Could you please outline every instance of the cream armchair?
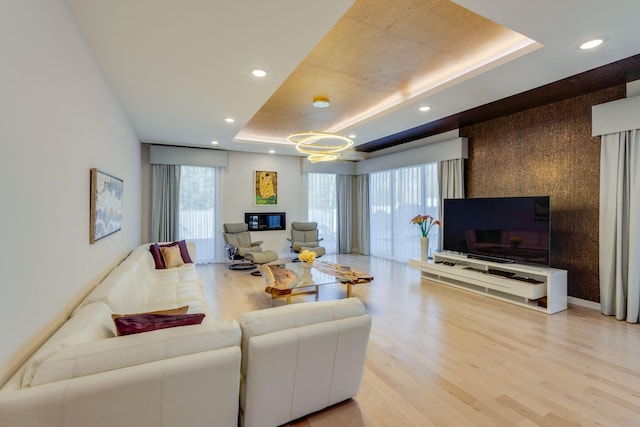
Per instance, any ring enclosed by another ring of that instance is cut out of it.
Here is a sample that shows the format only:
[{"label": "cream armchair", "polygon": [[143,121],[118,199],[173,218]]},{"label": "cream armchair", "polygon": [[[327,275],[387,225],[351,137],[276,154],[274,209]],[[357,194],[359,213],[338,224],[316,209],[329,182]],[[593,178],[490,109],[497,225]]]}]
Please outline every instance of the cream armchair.
[{"label": "cream armchair", "polygon": [[250,252],[261,252],[262,250],[261,245],[264,241],[258,241],[252,242],[250,233],[248,230],[248,225],[245,223],[227,223],[223,224],[224,231],[223,235],[226,244],[234,248],[235,248],[235,257],[239,258],[243,258]]},{"label": "cream armchair", "polygon": [[317,222],[292,222],[291,235],[287,240],[291,242],[291,249],[294,253],[306,249],[316,252],[317,257],[325,254],[325,249],[318,243],[324,239],[319,237]]},{"label": "cream armchair", "polygon": [[[229,257],[233,261],[240,259],[244,262],[234,263],[228,268],[240,270],[255,268],[255,264],[262,264],[274,261],[278,258],[278,253],[272,250],[263,250],[261,247],[262,241],[251,242],[251,236],[246,223],[227,223],[223,225],[224,230],[225,248]],[[254,272],[256,276],[261,274],[258,272]]]}]

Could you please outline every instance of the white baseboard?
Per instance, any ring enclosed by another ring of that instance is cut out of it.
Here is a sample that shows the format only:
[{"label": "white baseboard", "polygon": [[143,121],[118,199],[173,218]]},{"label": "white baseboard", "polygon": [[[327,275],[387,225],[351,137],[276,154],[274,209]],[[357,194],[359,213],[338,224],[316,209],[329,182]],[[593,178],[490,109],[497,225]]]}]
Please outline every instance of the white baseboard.
[{"label": "white baseboard", "polygon": [[574,297],[568,296],[567,300],[569,304],[573,304],[589,308],[596,310],[601,311],[601,307],[600,303],[595,302],[578,298]]}]

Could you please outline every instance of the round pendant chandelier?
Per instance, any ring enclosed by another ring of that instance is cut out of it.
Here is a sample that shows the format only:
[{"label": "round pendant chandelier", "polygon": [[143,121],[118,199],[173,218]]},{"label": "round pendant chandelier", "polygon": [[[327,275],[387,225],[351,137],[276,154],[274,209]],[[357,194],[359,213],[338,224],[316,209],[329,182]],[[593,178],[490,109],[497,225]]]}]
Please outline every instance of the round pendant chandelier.
[{"label": "round pendant chandelier", "polygon": [[287,139],[291,143],[295,144],[296,148],[299,152],[307,155],[310,162],[314,163],[316,162],[337,160],[340,156],[340,152],[350,147],[354,144],[351,138],[341,135],[325,132],[314,132],[310,131],[291,134]]}]

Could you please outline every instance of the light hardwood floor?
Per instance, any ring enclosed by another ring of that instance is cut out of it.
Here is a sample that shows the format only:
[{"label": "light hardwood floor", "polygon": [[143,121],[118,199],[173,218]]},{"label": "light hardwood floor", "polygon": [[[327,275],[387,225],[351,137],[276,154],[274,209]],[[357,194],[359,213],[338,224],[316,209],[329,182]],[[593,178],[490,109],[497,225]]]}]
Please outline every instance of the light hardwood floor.
[{"label": "light hardwood floor", "polygon": [[[355,398],[288,424],[292,426],[535,426],[640,426],[640,327],[603,316],[596,310],[571,305],[568,311],[549,315],[420,279],[420,273],[404,264],[371,257],[352,255],[326,255],[323,260],[348,264],[374,275],[374,282],[354,287],[354,295],[364,302],[373,319],[373,323],[362,387]],[[223,263],[199,267],[213,315],[220,319],[237,319],[242,312],[285,304],[285,299],[273,300],[264,291],[265,281],[246,272],[228,270]],[[343,298],[346,290],[342,284],[322,286],[319,300]],[[293,303],[316,300],[314,295],[294,296]]]}]

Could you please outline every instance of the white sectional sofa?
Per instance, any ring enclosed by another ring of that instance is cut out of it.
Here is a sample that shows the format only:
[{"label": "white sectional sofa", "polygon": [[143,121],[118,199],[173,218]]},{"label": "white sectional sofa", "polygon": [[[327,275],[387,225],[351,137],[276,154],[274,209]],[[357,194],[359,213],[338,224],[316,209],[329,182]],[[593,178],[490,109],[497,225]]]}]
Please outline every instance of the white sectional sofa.
[{"label": "white sectional sofa", "polygon": [[[355,298],[335,301],[303,303],[245,313],[240,320],[242,329],[237,321],[213,321],[204,297],[203,285],[193,264],[157,271],[147,243],[137,248],[100,283],[91,292],[61,327],[29,359],[0,391],[0,427],[80,427],[237,426],[242,405],[241,423],[245,426],[276,426],[354,396],[360,387],[371,322],[362,303]],[[112,314],[137,313],[174,308],[189,305],[189,313],[205,313],[204,321],[200,324],[121,336],[117,336]],[[188,245],[192,255],[195,247]]]},{"label": "white sectional sofa", "polygon": [[24,365],[0,391],[0,426],[6,427],[221,426],[237,426],[241,331],[236,321],[214,322],[208,316],[199,324],[117,337],[111,314],[136,313],[188,305],[190,313],[209,313],[200,279],[193,263],[166,270],[157,270],[147,244],[137,248],[94,289],[61,327]]}]

